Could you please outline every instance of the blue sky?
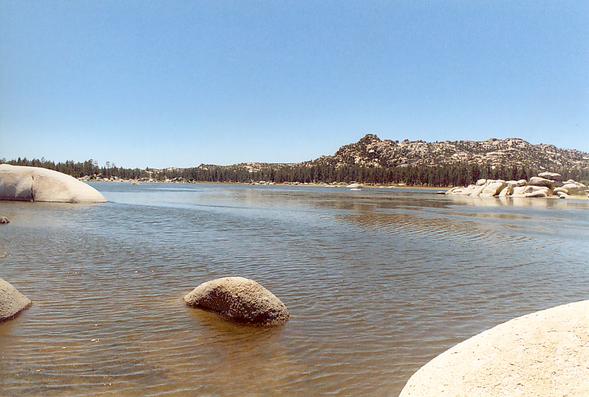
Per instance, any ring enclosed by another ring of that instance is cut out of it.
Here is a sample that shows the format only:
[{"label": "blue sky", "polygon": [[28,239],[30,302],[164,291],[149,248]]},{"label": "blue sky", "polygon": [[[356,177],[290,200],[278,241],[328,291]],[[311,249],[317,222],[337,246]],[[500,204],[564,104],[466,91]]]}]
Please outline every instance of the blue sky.
[{"label": "blue sky", "polygon": [[21,1],[0,0],[0,157],[42,157],[57,160],[93,158],[104,164],[107,160],[123,166],[190,166],[202,163],[224,164],[248,161],[291,162],[306,160],[334,152],[339,147],[372,132],[389,139],[453,140],[519,136],[534,143],[547,143],[589,151],[589,2],[585,1],[230,1],[219,0],[201,1]]}]

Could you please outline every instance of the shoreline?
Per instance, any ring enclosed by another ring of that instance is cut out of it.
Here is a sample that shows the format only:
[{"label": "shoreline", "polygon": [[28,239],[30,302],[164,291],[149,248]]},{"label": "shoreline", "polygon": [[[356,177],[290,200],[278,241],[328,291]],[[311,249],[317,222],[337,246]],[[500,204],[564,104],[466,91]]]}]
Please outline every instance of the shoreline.
[{"label": "shoreline", "polygon": [[[308,187],[331,188],[350,189],[349,184],[344,182],[332,183],[314,183],[292,182],[277,183],[271,182],[228,182],[206,181],[154,181],[126,180],[121,179],[113,180],[102,180],[78,178],[81,181],[88,183],[123,183],[135,185],[146,184],[169,184],[192,185],[202,184],[209,185],[265,186],[294,187]],[[415,190],[448,190],[452,188],[451,186],[420,186],[391,184],[361,184],[361,189],[392,189]]]}]

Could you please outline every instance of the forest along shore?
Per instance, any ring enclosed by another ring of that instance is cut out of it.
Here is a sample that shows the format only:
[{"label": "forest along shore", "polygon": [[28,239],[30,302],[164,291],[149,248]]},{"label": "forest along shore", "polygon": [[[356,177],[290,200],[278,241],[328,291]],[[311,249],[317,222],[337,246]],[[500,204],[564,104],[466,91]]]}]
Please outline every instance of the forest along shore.
[{"label": "forest along shore", "polygon": [[520,138],[490,139],[483,141],[449,141],[439,142],[382,140],[373,134],[368,134],[357,142],[343,146],[332,155],[325,155],[313,160],[296,163],[273,163],[253,162],[228,165],[202,164],[191,167],[143,168],[131,168],[119,167],[109,161],[102,167],[94,159],[81,162],[68,161],[57,163],[43,159],[31,159],[21,158],[9,161],[0,159],[0,163],[48,168],[85,180],[141,182],[189,183],[196,182],[250,183],[265,184],[293,184],[348,185],[354,182],[370,186],[393,186],[398,185],[440,187],[466,186],[480,179],[491,180],[527,180],[539,173],[549,170],[562,175],[563,180],[575,180],[589,186],[589,153],[571,149],[562,149],[546,144],[532,144]]},{"label": "forest along shore", "polygon": [[151,179],[125,179],[116,177],[106,178],[98,178],[80,177],[79,180],[85,182],[112,183],[145,184],[196,184],[256,186],[295,186],[308,187],[331,188],[346,188],[373,189],[405,189],[434,191],[442,193],[451,188],[451,186],[421,186],[409,185],[401,183],[389,184],[371,184],[367,183],[359,184],[355,181],[349,182],[333,182],[329,183],[315,182],[280,182],[264,181],[238,182],[229,181],[227,182],[186,180],[181,178],[176,178],[161,180]]}]

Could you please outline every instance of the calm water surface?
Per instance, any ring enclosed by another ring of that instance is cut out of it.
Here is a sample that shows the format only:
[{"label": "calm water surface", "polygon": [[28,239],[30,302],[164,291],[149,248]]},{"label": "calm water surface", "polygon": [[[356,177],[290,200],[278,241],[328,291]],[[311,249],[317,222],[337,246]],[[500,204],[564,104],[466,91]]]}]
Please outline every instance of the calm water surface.
[{"label": "calm water surface", "polygon": [[[207,396],[280,395],[317,396],[397,396],[409,376],[425,362],[452,345],[487,328],[518,315],[572,301],[589,299],[589,202],[561,200],[461,200],[429,193],[393,190],[350,191],[337,189],[196,185],[152,185],[96,184],[110,202],[103,205],[74,205],[0,202],[0,214],[9,217],[13,223],[0,227],[0,274],[32,299],[35,305],[14,320],[0,324],[0,396]],[[181,299],[191,289],[210,278],[237,275],[256,279],[280,297],[291,311],[292,319],[283,329],[260,329],[236,326],[219,320],[215,315],[185,307]]]}]

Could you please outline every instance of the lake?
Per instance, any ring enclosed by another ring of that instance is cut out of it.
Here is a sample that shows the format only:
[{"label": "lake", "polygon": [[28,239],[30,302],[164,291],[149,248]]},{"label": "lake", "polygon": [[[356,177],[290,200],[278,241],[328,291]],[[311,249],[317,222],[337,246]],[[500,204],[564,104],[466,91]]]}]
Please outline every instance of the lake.
[{"label": "lake", "polygon": [[[589,201],[533,199],[468,199],[402,189],[368,189],[353,192],[346,189],[205,184],[93,184],[110,202],[98,205],[0,202],[0,214],[8,217],[12,224],[0,226],[0,275],[33,300],[33,306],[13,320],[0,324],[0,394],[6,396],[242,396],[246,395],[347,396],[397,396],[409,377],[421,366],[447,348],[483,330],[514,317],[545,308],[589,298]],[[203,281],[232,274],[255,279],[274,293],[289,307],[292,318],[284,327],[266,330],[227,323],[213,314],[184,306],[182,297]]]}]

